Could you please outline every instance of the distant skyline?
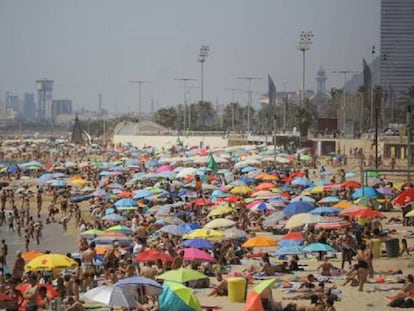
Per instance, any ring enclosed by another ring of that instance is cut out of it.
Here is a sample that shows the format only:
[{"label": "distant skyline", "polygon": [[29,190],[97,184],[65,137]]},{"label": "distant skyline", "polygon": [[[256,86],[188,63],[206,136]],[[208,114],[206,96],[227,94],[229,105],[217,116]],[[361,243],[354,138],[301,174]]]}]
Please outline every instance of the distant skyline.
[{"label": "distant skyline", "polygon": [[[143,112],[150,112],[152,98],[157,108],[175,106],[183,101],[183,84],[173,78],[194,78],[199,80],[187,85],[199,86],[201,64],[197,61],[200,47],[206,43],[211,49],[204,65],[204,99],[214,103],[227,104],[233,96],[226,88],[248,89],[247,82],[236,78],[240,76],[262,77],[263,81],[252,81],[252,90],[258,92],[253,95],[255,106],[260,100],[260,94],[267,92],[267,74],[271,75],[278,90],[283,90],[287,80],[287,90],[296,91],[302,87],[302,57],[297,48],[300,32],[312,30],[314,34],[312,46],[306,54],[306,89],[316,89],[315,77],[320,65],[324,66],[328,77],[327,88],[343,86],[343,76],[331,72],[337,70],[362,70],[362,57],[371,62],[371,48],[374,44],[379,53],[380,19],[380,0],[254,0],[212,0],[208,1],[190,0],[166,0],[154,1],[132,0],[0,0],[0,36],[2,44],[0,55],[0,102],[4,102],[5,91],[17,93],[22,99],[25,92],[35,93],[35,80],[46,77],[55,81],[54,98],[73,99],[74,109],[98,110],[98,93],[103,95],[103,108],[111,112],[136,112],[138,108],[138,87],[127,82],[131,80],[146,80],[152,83],[142,85]],[[247,94],[240,92],[234,97],[243,105],[247,104]],[[193,88],[190,97],[193,102],[200,99],[200,89]]]}]

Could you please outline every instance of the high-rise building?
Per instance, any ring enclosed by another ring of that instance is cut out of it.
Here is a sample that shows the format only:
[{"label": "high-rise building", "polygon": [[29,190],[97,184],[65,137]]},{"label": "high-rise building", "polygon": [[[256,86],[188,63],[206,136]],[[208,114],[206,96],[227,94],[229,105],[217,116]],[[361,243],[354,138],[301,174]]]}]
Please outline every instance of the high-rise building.
[{"label": "high-rise building", "polygon": [[408,88],[414,85],[414,0],[381,0],[381,50],[380,55],[381,83],[382,87],[393,92],[392,96],[397,99],[406,93]]},{"label": "high-rise building", "polygon": [[35,117],[36,109],[35,98],[34,94],[30,93],[25,93],[24,98],[23,105],[23,109],[22,113],[23,117],[28,119],[32,119]]},{"label": "high-rise building", "polygon": [[53,82],[52,80],[44,79],[39,79],[41,80],[36,80],[36,87],[38,91],[38,99],[36,115],[38,119],[43,119],[47,118],[46,113],[48,109],[48,107],[51,107],[52,96],[53,86]]},{"label": "high-rise building", "polygon": [[51,107],[50,115],[47,115],[47,118],[50,119],[55,120],[57,115],[67,114],[71,114],[72,112],[72,100],[62,99],[58,99],[60,100],[52,100]]}]

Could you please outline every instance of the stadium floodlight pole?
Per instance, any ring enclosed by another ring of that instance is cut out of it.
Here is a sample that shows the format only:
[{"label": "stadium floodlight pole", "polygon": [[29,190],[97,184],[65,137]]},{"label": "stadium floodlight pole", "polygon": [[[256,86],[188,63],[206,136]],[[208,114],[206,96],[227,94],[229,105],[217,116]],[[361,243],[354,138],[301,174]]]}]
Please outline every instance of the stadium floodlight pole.
[{"label": "stadium floodlight pole", "polygon": [[235,92],[238,91],[242,91],[242,89],[234,88],[226,88],[225,90],[227,91],[231,91],[232,93],[232,100],[231,104],[232,112],[232,130],[234,133],[235,127]]},{"label": "stadium floodlight pole", "polygon": [[250,131],[250,111],[252,103],[252,98],[251,81],[254,80],[262,80],[262,78],[256,77],[239,77],[236,79],[243,80],[248,80],[248,98],[247,123],[247,133],[251,132]]},{"label": "stadium floodlight pole", "polygon": [[302,95],[301,102],[302,100],[302,105],[304,105],[305,95],[305,52],[309,50],[312,43],[313,34],[312,31],[302,31],[300,35],[300,39],[298,44],[297,49],[302,52],[303,58],[303,65],[302,72],[303,70],[302,83]]},{"label": "stadium floodlight pole", "polygon": [[[179,81],[183,81],[184,87],[184,103],[183,122],[183,129],[185,132],[186,128],[186,120],[187,102],[187,82],[190,81],[195,81],[198,79],[188,78],[174,78],[174,80]],[[190,120],[188,120],[188,128],[190,124]]]},{"label": "stadium floodlight pole", "polygon": [[142,113],[142,84],[152,83],[150,81],[138,80],[130,80],[129,83],[136,84],[138,84],[139,98],[138,116],[140,117]]},{"label": "stadium floodlight pole", "polygon": [[359,73],[358,71],[348,70],[339,70],[337,71],[333,71],[333,73],[339,74],[343,74],[344,79],[343,94],[343,132],[345,135],[346,125],[346,93],[345,86],[347,79],[347,75],[350,74],[355,74]]},{"label": "stadium floodlight pole", "polygon": [[198,61],[201,65],[201,102],[202,104],[204,100],[204,72],[203,65],[208,55],[208,53],[210,49],[208,45],[202,45],[200,49]]}]

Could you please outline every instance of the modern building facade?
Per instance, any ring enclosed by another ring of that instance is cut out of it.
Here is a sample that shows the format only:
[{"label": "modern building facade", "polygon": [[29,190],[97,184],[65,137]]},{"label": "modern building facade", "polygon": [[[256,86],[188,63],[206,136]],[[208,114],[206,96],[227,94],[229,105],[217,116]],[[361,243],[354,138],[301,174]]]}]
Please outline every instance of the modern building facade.
[{"label": "modern building facade", "polygon": [[414,0],[381,0],[381,52],[380,56],[381,82],[382,87],[392,93],[391,96],[397,100],[406,93],[409,87],[414,86]]}]

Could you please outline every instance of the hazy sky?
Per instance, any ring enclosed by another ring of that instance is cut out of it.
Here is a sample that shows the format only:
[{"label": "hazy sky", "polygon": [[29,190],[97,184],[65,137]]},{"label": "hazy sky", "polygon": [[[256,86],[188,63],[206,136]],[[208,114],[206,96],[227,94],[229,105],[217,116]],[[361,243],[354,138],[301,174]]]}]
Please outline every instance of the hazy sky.
[{"label": "hazy sky", "polygon": [[[197,61],[200,46],[207,43],[211,48],[205,64],[204,99],[226,104],[231,98],[231,93],[226,88],[247,88],[247,81],[236,80],[237,76],[257,76],[265,79],[252,83],[252,89],[258,92],[253,98],[257,103],[260,94],[267,91],[267,73],[271,75],[278,89],[283,89],[283,81],[287,81],[287,90],[298,90],[302,85],[302,58],[296,48],[301,30],[313,30],[314,36],[311,50],[306,54],[307,66],[306,83],[308,88],[315,88],[314,75],[322,63],[328,74],[328,87],[337,86],[342,88],[343,78],[331,72],[335,70],[362,70],[362,57],[370,58],[372,44],[379,47],[380,19],[380,0],[146,0],[0,0],[0,101],[4,101],[5,91],[12,91],[22,97],[25,91],[35,92],[35,79],[46,77],[55,80],[54,98],[68,98],[74,101],[75,109],[81,108],[98,109],[98,93],[103,93],[103,106],[110,111],[138,111],[138,87],[127,82],[132,79],[139,79],[153,81],[142,89],[143,111],[150,111],[150,102],[153,97],[156,107],[176,105],[183,100],[182,83],[173,79],[183,77],[200,78],[200,65]],[[247,102],[247,93],[238,93],[235,98],[243,104]],[[200,89],[194,88],[191,93],[191,99],[196,100],[200,99]],[[193,85],[200,85],[198,80]]]}]

